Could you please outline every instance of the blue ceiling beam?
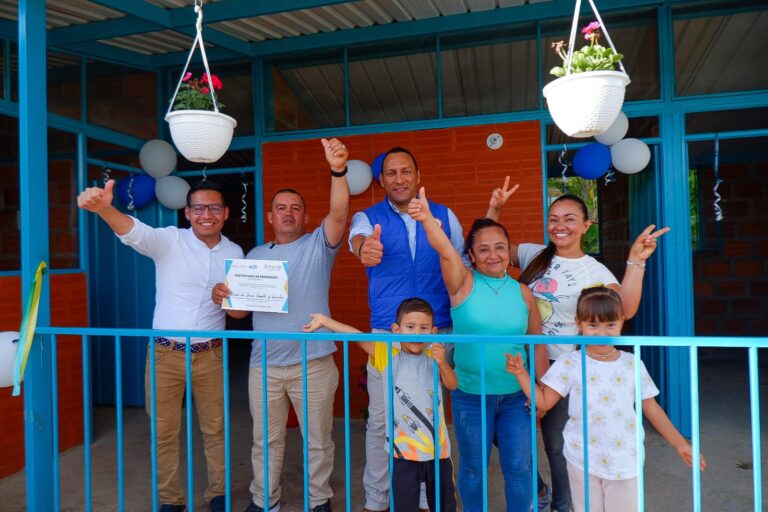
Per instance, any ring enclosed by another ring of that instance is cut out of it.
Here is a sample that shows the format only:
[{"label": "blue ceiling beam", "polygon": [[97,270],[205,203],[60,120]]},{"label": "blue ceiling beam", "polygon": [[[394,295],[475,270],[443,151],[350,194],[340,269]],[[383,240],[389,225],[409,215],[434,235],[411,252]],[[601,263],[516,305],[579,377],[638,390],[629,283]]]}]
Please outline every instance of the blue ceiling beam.
[{"label": "blue ceiling beam", "polygon": [[[559,17],[570,17],[573,13],[573,3],[569,0],[556,0],[544,2],[463,14],[436,17],[404,22],[394,22],[389,24],[346,30],[255,42],[251,44],[254,56],[263,56],[315,49],[373,42],[456,32],[463,32],[473,29],[486,29],[510,24],[543,20],[549,20]],[[614,0],[601,10],[607,12],[626,8],[655,6],[661,4],[663,0]]]},{"label": "blue ceiling beam", "polygon": [[[49,31],[48,36],[48,45],[56,47],[100,40],[170,29],[168,27],[148,20],[138,19],[134,17],[125,17],[116,19],[89,23],[82,25],[69,26]],[[225,34],[214,29],[205,29],[204,39],[209,42],[247,56],[251,55],[250,43],[241,40]],[[188,36],[195,37],[196,31],[193,26],[173,29]]]},{"label": "blue ceiling beam", "polygon": [[150,56],[104,44],[97,42],[92,42],[88,43],[78,43],[60,47],[61,50],[79,55],[85,56],[112,63],[125,65],[136,68],[150,70],[152,69]]},{"label": "blue ceiling beam", "polygon": [[64,45],[132,35],[139,33],[156,31],[165,28],[155,22],[128,16],[121,18],[92,22],[86,24],[72,25],[65,27],[49,30],[47,38],[49,46],[60,46]]},{"label": "blue ceiling beam", "polygon": [[[183,66],[188,55],[188,51],[176,52],[156,55],[149,57],[149,61],[151,68],[158,69],[175,66]],[[209,62],[229,60],[242,60],[244,55],[219,47],[210,48],[206,47],[206,52]],[[200,52],[196,52],[192,60],[193,64],[201,62]]]},{"label": "blue ceiling beam", "polygon": [[[204,23],[212,23],[243,18],[249,18],[285,12],[322,7],[345,3],[353,3],[349,0],[289,0],[279,1],[273,0],[269,1],[239,0],[227,0],[222,2],[210,3],[204,6]],[[170,26],[175,27],[194,25],[196,20],[192,7],[170,9]]]}]

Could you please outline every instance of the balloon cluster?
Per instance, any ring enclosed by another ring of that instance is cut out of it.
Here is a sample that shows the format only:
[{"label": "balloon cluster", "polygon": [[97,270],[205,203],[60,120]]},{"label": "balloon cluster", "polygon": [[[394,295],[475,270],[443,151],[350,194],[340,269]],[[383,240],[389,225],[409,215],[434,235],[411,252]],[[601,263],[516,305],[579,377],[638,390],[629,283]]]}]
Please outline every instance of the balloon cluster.
[{"label": "balloon cluster", "polygon": [[134,174],[122,179],[116,184],[115,193],[120,200],[125,203],[129,210],[134,210],[148,205],[156,198],[164,206],[170,209],[180,209],[186,205],[186,196],[190,186],[185,180],[177,176],[170,176],[177,163],[177,154],[173,147],[168,142],[158,139],[147,141],[142,147],[139,154],[140,163],[146,174]]},{"label": "balloon cluster", "polygon": [[586,179],[597,179],[604,175],[612,168],[624,174],[635,174],[646,168],[650,160],[651,154],[649,146],[637,138],[624,138],[628,130],[628,117],[621,111],[613,124],[603,133],[594,137],[597,142],[588,144],[577,151],[573,160],[573,170],[579,176]]}]

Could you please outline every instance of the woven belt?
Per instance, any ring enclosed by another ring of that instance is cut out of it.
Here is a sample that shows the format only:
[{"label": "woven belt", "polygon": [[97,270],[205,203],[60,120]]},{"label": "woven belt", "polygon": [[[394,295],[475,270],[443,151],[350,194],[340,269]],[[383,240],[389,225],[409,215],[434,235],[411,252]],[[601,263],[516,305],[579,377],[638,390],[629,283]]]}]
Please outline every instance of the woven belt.
[{"label": "woven belt", "polygon": [[[222,342],[221,337],[203,342],[199,342],[191,344],[190,351],[192,353],[202,352],[210,350],[220,346]],[[172,350],[177,351],[186,351],[186,344],[174,341],[164,337],[156,337],[154,342],[158,345],[168,347]]]}]

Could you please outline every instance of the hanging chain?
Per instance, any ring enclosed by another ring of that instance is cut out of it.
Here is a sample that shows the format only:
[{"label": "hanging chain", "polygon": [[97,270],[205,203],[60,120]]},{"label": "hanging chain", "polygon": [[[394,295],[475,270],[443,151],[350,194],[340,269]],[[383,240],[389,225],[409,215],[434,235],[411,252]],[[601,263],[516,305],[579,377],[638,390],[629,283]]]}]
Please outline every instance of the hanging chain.
[{"label": "hanging chain", "polygon": [[111,175],[111,169],[109,169],[105,164],[102,168],[102,175],[103,183],[106,187],[106,185],[111,178],[110,173]]},{"label": "hanging chain", "polygon": [[207,180],[207,173],[206,175],[207,166],[204,166],[203,170],[202,171],[202,178],[201,182],[203,182]]},{"label": "hanging chain", "polygon": [[714,157],[714,177],[715,179],[712,191],[715,198],[713,202],[713,208],[716,222],[721,222],[724,218],[722,207],[720,206],[721,196],[718,191],[719,187],[724,181],[719,176],[719,137],[717,133],[715,134]]},{"label": "hanging chain", "polygon": [[131,173],[127,191],[127,193],[129,200],[127,207],[128,210],[134,212],[134,217],[136,208],[134,202],[133,190],[134,182],[134,175],[135,174]]},{"label": "hanging chain", "polygon": [[241,180],[243,188],[243,193],[241,199],[242,203],[241,214],[241,222],[246,224],[247,220],[247,215],[246,211],[247,203],[246,199],[247,195],[247,183],[245,177],[245,173],[241,171]]},{"label": "hanging chain", "polygon": [[615,172],[613,168],[614,167],[610,167],[604,178],[604,185],[607,186],[612,183],[616,182]]},{"label": "hanging chain", "polygon": [[566,177],[567,170],[570,165],[569,161],[567,159],[567,147],[564,143],[563,149],[558,157],[558,162],[562,167],[561,175],[562,179],[562,193],[566,195],[567,189],[567,175]]}]

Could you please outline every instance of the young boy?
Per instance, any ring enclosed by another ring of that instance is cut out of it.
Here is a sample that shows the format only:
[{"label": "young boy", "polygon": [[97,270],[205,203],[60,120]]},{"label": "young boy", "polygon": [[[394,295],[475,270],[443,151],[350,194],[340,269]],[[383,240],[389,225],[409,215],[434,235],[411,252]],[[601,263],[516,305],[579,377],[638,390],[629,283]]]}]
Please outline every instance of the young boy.
[{"label": "young boy", "polygon": [[[423,343],[402,341],[399,348],[392,347],[392,366],[394,423],[392,492],[396,511],[419,511],[420,483],[425,482],[430,510],[437,510],[435,501],[434,392],[433,359],[437,364],[441,380],[446,389],[453,390],[458,386],[457,376],[446,360],[444,345],[435,342],[426,351]],[[434,313],[428,302],[418,298],[411,298],[403,301],[398,308],[396,322],[391,325],[392,333],[411,334],[433,334],[437,332],[434,322]],[[440,481],[440,510],[444,512],[455,512],[457,507],[450,454],[450,444],[444,416],[442,389],[438,389]],[[390,432],[389,405],[389,379],[387,343],[379,342],[358,342],[359,346],[371,357],[373,366],[383,374],[387,429],[388,437]],[[334,332],[357,333],[361,331],[320,314],[312,314],[310,323],[304,326],[304,331],[311,332],[324,327]],[[388,438],[386,448],[388,452],[390,443]]]}]

